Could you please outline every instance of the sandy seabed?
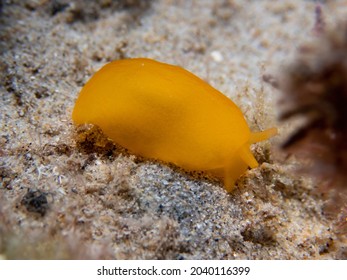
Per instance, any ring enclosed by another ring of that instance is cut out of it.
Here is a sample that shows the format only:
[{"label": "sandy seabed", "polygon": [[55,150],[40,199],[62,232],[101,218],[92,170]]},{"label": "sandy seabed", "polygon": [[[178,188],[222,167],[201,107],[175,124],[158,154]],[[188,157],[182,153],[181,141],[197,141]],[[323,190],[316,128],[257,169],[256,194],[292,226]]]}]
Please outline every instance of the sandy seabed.
[{"label": "sandy seabed", "polygon": [[[334,231],[332,220],[324,214],[324,200],[309,177],[299,175],[293,171],[302,163],[281,151],[278,146],[294,129],[297,122],[277,123],[279,92],[261,78],[265,75],[280,76],[284,66],[292,62],[300,45],[315,38],[314,28],[317,21],[317,4],[323,13],[325,26],[333,26],[338,19],[347,18],[347,1],[262,0],[178,1],[105,0],[95,1],[36,0],[18,1],[2,0],[0,4],[0,94],[1,98],[0,131],[0,258],[7,259],[250,259],[347,259],[346,237]],[[242,109],[252,132],[275,126],[279,128],[279,135],[269,141],[255,145],[251,148],[261,165],[240,178],[234,191],[230,195],[224,190],[222,182],[205,174],[189,174],[172,165],[137,157],[91,134],[77,135],[71,117],[72,108],[80,90],[93,73],[109,61],[133,57],[147,57],[186,68],[212,85],[234,101]]]}]

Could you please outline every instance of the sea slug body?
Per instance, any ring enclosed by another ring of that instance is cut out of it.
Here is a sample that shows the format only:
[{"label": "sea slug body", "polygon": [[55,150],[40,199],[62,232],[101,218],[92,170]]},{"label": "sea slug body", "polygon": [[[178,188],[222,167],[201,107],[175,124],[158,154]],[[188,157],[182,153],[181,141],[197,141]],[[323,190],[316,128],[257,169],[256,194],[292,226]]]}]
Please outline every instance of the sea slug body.
[{"label": "sea slug body", "polygon": [[128,149],[135,154],[146,157],[173,163],[187,170],[200,170],[223,176],[226,190],[231,191],[235,182],[249,167],[253,168],[259,165],[250,150],[250,144],[267,139],[276,134],[276,129],[272,128],[261,132],[251,132],[240,109],[227,97],[196,76],[180,67],[166,64],[145,58],[135,58],[116,61],[109,63],[100,69],[86,84],[80,93],[75,105],[72,117],[75,124],[90,123],[99,126],[110,139]]}]

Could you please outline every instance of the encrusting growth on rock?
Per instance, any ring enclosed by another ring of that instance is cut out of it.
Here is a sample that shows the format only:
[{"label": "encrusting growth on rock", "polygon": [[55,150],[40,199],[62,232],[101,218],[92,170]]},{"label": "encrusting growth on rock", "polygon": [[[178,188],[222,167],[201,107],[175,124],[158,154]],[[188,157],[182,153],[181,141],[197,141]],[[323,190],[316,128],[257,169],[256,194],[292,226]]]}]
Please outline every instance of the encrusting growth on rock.
[{"label": "encrusting growth on rock", "polygon": [[298,60],[288,68],[284,82],[280,87],[283,93],[282,103],[288,106],[280,116],[281,121],[301,115],[305,118],[305,125],[299,129],[283,144],[283,148],[312,159],[314,165],[313,170],[318,175],[334,184],[340,184],[347,181],[347,176],[345,172],[347,167],[347,55],[347,22],[338,24],[336,30],[324,33],[319,43],[301,47]]},{"label": "encrusting growth on rock", "polygon": [[347,69],[347,21],[338,24],[334,30],[324,31],[319,35],[318,42],[302,46],[299,50],[298,60],[288,68],[279,87],[283,94],[281,105],[286,107],[280,116],[281,120],[286,121],[294,117],[302,117],[305,124],[295,132],[283,143],[282,148],[302,158],[310,160],[310,164],[304,171],[309,172],[320,186],[320,190],[328,196],[325,213],[335,220],[334,224],[337,232],[347,233],[346,188],[347,178]]}]

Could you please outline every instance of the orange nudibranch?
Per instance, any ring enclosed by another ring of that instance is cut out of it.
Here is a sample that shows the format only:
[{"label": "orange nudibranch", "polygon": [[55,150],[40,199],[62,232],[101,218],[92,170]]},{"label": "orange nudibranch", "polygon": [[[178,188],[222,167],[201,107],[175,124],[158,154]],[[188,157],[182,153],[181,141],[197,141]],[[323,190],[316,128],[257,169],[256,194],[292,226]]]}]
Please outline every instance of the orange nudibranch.
[{"label": "orange nudibranch", "polygon": [[87,82],[80,93],[73,111],[72,117],[75,124],[89,123],[99,126],[110,139],[137,155],[173,163],[187,170],[200,170],[218,174],[223,174],[227,191],[231,191],[235,182],[249,167],[253,168],[259,165],[250,150],[250,144],[265,140],[276,134],[277,130],[273,128],[260,132],[251,132],[240,109],[228,98],[195,75],[180,67],[167,64],[144,58],[136,58],[114,61],[104,66]]}]

